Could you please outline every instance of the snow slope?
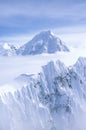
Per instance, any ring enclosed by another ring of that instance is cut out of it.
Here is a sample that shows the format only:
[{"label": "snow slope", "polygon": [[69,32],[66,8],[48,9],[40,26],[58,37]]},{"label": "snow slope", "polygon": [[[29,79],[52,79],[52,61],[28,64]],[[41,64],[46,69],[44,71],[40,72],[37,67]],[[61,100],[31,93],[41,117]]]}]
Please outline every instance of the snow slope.
[{"label": "snow slope", "polygon": [[[34,130],[64,130],[86,130],[86,125],[85,121],[86,117],[86,108],[85,110],[86,104],[86,82],[85,78],[86,78],[85,72],[86,64],[86,58],[81,58],[78,59],[78,60],[75,64],[68,67],[65,66],[61,61],[57,60],[57,62],[50,61],[48,64],[43,66],[41,71],[37,74],[30,74],[32,75],[24,74],[19,75],[21,76],[16,77],[14,81],[10,84],[11,88],[14,88],[12,89],[8,89],[9,85],[7,86],[5,86],[5,90],[4,91],[4,87],[0,87],[0,93],[1,97],[0,104],[0,129],[3,130],[29,130],[27,129]],[[83,68],[80,71],[79,68]],[[6,92],[6,87],[7,87],[7,91]]]}]

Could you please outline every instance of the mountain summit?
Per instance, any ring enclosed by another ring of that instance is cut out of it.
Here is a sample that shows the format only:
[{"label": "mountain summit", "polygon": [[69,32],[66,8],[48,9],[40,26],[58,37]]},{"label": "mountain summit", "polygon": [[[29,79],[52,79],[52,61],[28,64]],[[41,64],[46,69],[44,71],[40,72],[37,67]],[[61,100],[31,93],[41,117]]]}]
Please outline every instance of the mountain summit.
[{"label": "mountain summit", "polygon": [[69,51],[69,50],[63,43],[60,39],[55,36],[49,31],[42,31],[42,32],[38,34],[30,41],[21,47],[17,50],[17,54],[22,55],[30,55],[33,54],[31,55],[46,53],[50,53],[48,54],[53,53],[54,53],[58,51]]}]

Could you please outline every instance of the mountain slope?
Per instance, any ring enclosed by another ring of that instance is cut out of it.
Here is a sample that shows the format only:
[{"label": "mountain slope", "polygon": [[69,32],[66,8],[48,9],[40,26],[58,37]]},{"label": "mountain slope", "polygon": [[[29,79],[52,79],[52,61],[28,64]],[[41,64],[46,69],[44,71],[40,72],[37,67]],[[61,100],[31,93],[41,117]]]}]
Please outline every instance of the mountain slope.
[{"label": "mountain slope", "polygon": [[49,54],[54,53],[58,51],[69,51],[69,49],[64,45],[60,39],[56,37],[49,31],[44,31],[38,34],[30,41],[21,47],[17,50],[17,54],[23,55],[27,55],[32,54],[32,55],[46,53],[51,53]]}]

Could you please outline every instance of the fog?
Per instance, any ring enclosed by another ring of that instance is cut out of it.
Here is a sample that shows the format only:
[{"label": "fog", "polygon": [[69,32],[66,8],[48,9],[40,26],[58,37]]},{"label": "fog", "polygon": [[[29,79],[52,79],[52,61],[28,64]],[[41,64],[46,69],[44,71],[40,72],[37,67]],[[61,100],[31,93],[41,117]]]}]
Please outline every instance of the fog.
[{"label": "fog", "polygon": [[41,67],[42,66],[44,65],[51,60],[55,61],[59,59],[60,60],[67,66],[73,65],[75,63],[79,56],[81,56],[85,57],[86,55],[86,51],[84,48],[83,50],[79,49],[71,49],[71,52],[59,52],[55,54],[50,54],[52,55],[45,54],[34,56],[22,56],[6,57],[0,57],[0,85],[2,85],[9,82],[19,75],[23,73],[34,74],[38,73],[39,71],[40,73]]}]

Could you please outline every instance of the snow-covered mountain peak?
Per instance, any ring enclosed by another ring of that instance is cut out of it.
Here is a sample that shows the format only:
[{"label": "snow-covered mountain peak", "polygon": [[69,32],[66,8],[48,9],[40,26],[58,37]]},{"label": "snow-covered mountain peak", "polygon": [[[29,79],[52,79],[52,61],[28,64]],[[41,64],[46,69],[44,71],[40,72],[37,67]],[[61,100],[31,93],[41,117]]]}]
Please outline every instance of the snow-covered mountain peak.
[{"label": "snow-covered mountain peak", "polygon": [[53,33],[49,30],[44,30],[46,31],[42,31],[37,35],[51,35]]},{"label": "snow-covered mountain peak", "polygon": [[51,54],[53,54],[59,51],[59,52],[61,51],[68,52],[69,50],[59,38],[55,36],[52,32],[48,30],[49,31],[43,31],[39,33],[32,38],[32,40],[31,40],[19,48],[17,48],[14,46],[10,44],[6,43],[3,44],[0,48],[0,55],[8,56],[15,55],[34,55],[46,53]]},{"label": "snow-covered mountain peak", "polygon": [[49,38],[55,37],[53,33],[49,30],[47,31],[43,31],[36,35],[34,38],[39,38],[37,39],[41,38],[39,39],[43,38],[42,39],[46,38],[46,41],[48,37]]},{"label": "snow-covered mountain peak", "polygon": [[17,54],[26,55],[28,55],[33,54],[31,55],[46,53],[50,53],[48,54],[53,53],[54,53],[58,51],[69,51],[69,49],[64,45],[62,41],[51,33],[51,31],[43,31],[41,32],[34,37],[33,38],[33,39],[21,47],[17,50]]}]

